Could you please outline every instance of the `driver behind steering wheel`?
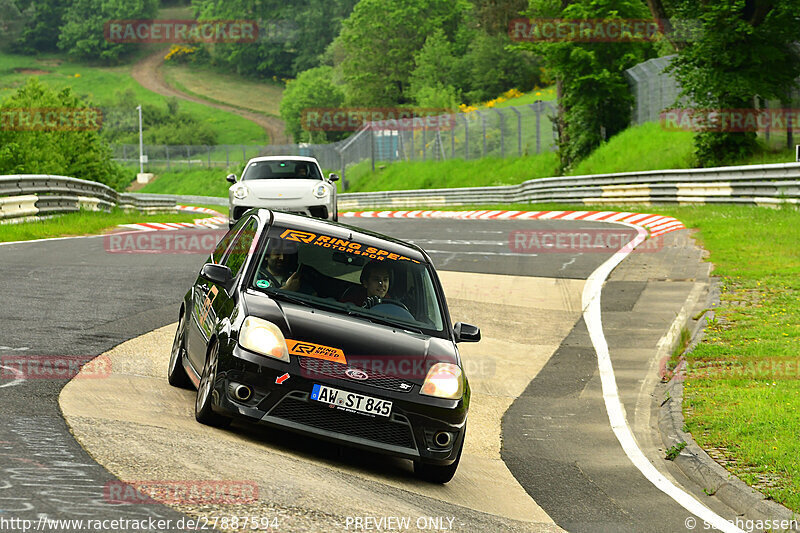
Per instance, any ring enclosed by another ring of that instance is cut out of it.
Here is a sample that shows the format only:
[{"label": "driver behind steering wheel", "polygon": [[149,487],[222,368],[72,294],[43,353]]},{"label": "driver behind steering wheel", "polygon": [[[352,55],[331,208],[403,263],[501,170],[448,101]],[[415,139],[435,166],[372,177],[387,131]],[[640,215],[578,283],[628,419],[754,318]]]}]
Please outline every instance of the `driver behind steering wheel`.
[{"label": "driver behind steering wheel", "polygon": [[370,308],[380,303],[388,292],[392,276],[392,272],[389,266],[384,263],[377,261],[371,261],[364,266],[360,275],[360,280],[362,285],[366,290],[366,297],[361,307]]}]

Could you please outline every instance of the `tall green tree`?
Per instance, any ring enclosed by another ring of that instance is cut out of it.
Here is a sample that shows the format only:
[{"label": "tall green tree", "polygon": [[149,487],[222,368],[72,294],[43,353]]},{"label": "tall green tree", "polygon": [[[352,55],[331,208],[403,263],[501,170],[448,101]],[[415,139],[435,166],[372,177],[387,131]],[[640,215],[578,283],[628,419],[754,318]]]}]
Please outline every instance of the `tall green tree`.
[{"label": "tall green tree", "polygon": [[291,134],[295,142],[325,142],[342,136],[342,132],[324,131],[303,128],[304,115],[308,112],[322,109],[339,108],[344,102],[344,94],[343,89],[333,82],[333,68],[329,66],[321,66],[303,72],[295,80],[289,81],[283,95],[280,106],[280,114],[286,124],[286,132]]},{"label": "tall green tree", "polygon": [[414,54],[423,47],[428,35],[440,28],[448,38],[452,38],[471,6],[466,0],[398,0],[391,2],[380,0],[360,0],[349,17],[343,22],[341,32],[334,42],[334,58],[338,60],[345,85],[348,102],[355,105],[368,105],[373,106],[403,104],[414,102],[409,90],[411,73],[415,70]]},{"label": "tall green tree", "polygon": [[[12,46],[15,51],[26,54],[34,54],[42,52],[53,52],[58,51],[58,40],[65,12],[71,4],[71,0],[16,0],[16,6],[20,12],[26,15],[19,30],[20,34],[16,38]],[[10,10],[0,7],[0,11],[10,14]]]},{"label": "tall green tree", "polygon": [[522,14],[528,6],[528,0],[472,0],[475,7],[475,16],[481,28],[490,35],[507,34],[510,21],[524,17]]},{"label": "tall green tree", "polygon": [[83,60],[98,61],[106,63],[117,63],[123,55],[133,51],[137,45],[110,42],[106,37],[104,30],[107,23],[114,20],[154,19],[158,12],[158,0],[74,0],[65,12],[58,42],[59,48],[67,52],[70,56]]},{"label": "tall green tree", "polygon": [[[624,76],[624,70],[653,56],[652,44],[637,42],[582,42],[566,41],[526,43],[520,46],[533,50],[541,55],[548,70],[556,78],[558,102],[556,122],[559,136],[559,151],[561,172],[567,171],[588,155],[606,139],[628,127],[632,98],[628,84]],[[575,20],[600,19],[649,19],[647,8],[641,0],[530,0],[529,16]]]},{"label": "tall green tree", "polygon": [[409,84],[409,93],[417,105],[429,107],[455,108],[460,101],[460,96],[453,83],[457,59],[454,55],[454,47],[449,41],[441,28],[437,28],[432,34],[428,36],[423,47],[414,56],[415,67],[411,74]]},{"label": "tall green tree", "polygon": [[[700,27],[686,38],[670,35],[678,51],[678,56],[673,63],[673,68],[686,96],[699,109],[732,109],[753,108],[755,96],[788,102],[790,92],[800,74],[800,58],[796,44],[800,39],[800,24],[797,17],[800,12],[800,0],[734,0],[723,2],[699,2],[695,0],[646,0],[652,15],[663,20],[669,18],[697,21]],[[706,166],[721,165],[752,153],[757,147],[755,132],[721,132],[701,131],[695,135],[695,153],[700,164]]]},{"label": "tall green tree", "polygon": [[257,42],[247,43],[216,44],[208,48],[213,62],[227,67],[240,74],[261,77],[293,77],[302,71],[319,65],[321,56],[339,31],[342,20],[349,16],[358,0],[295,0],[290,3],[283,0],[227,0],[223,2],[216,0],[196,0],[193,4],[196,16],[201,20],[247,19],[257,21],[261,31]]},{"label": "tall green tree", "polygon": [[461,81],[460,86],[467,103],[477,103],[491,99],[512,88],[528,91],[541,82],[540,59],[529,50],[510,50],[512,43],[507,34],[490,35],[482,31],[476,31],[464,54],[460,58],[456,68],[457,76]]}]

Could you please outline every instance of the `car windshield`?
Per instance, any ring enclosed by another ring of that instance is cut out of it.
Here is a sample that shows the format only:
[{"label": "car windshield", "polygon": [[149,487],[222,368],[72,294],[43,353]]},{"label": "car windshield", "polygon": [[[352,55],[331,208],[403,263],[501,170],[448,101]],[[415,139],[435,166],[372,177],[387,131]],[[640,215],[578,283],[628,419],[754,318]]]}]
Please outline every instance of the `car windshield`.
[{"label": "car windshield", "polygon": [[431,266],[393,252],[358,242],[344,240],[317,233],[310,233],[283,227],[272,227],[259,247],[249,279],[250,287],[283,299],[330,311],[345,313],[360,319],[394,326],[435,336],[444,336],[442,308],[431,275]]},{"label": "car windshield", "polygon": [[266,161],[256,161],[249,164],[244,172],[242,180],[283,179],[310,179],[321,180],[322,178],[317,167],[313,162],[292,160],[270,160]]}]

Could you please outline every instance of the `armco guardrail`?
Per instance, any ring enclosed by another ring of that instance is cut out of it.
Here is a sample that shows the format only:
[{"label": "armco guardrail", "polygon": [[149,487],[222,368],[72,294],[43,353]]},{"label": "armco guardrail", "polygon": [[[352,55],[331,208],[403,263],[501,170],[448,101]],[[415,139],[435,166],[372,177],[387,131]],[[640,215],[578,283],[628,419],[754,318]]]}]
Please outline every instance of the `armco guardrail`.
[{"label": "armco guardrail", "polygon": [[56,175],[9,175],[0,177],[0,219],[48,215],[75,212],[82,208],[94,210],[109,210],[115,206],[125,209],[132,209],[148,212],[166,212],[175,210],[175,202],[167,199],[141,198],[125,193],[120,193],[101,183]]},{"label": "armco guardrail", "polygon": [[[692,204],[719,203],[741,203],[757,205],[776,205],[782,203],[800,204],[800,163],[777,164],[699,169],[667,170],[534,179],[510,186],[407,190],[339,194],[339,210],[451,206],[485,204],[536,203],[552,202],[594,204],[648,204],[669,203]],[[151,205],[165,206],[180,203],[197,203],[226,206],[228,198],[178,195],[166,195],[129,193],[117,196],[136,202],[139,209]],[[30,192],[23,188],[15,198],[16,208],[21,210],[32,201],[24,196]],[[0,210],[5,199],[4,177],[0,177]],[[75,181],[79,182],[114,191],[93,182]]]},{"label": "armco guardrail", "polygon": [[618,173],[612,174],[534,179],[512,186],[411,190],[339,194],[339,210],[405,207],[557,202],[564,203],[581,203],[589,205],[608,204],[647,204],[668,203],[691,204],[720,203],[741,203],[758,205],[797,204],[800,197],[800,163],[781,164]]}]

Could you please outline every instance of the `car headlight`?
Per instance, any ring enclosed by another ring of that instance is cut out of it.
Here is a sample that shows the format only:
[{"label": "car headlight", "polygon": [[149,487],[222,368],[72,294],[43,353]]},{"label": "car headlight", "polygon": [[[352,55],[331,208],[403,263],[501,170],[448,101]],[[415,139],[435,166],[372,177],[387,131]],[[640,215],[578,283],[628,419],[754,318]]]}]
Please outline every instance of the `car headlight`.
[{"label": "car headlight", "polygon": [[322,198],[326,196],[329,192],[327,187],[323,184],[318,184],[320,185],[315,186],[313,190],[313,192],[314,196],[318,198]]},{"label": "car headlight", "polygon": [[251,351],[286,362],[290,361],[287,347],[284,336],[276,325],[268,321],[252,316],[248,316],[244,321],[239,333],[239,344],[244,348]]},{"label": "car headlight", "polygon": [[420,393],[426,395],[442,398],[453,399],[459,399],[463,395],[464,383],[462,370],[458,365],[447,363],[437,363],[430,368],[427,374]]},{"label": "car headlight", "polygon": [[249,193],[249,190],[244,186],[240,186],[233,190],[233,196],[237,199],[241,200],[245,198],[246,198]]}]

